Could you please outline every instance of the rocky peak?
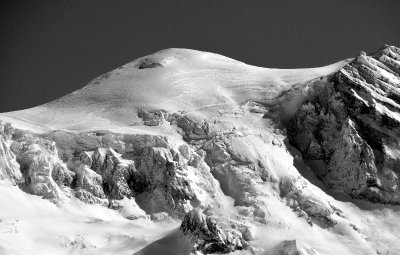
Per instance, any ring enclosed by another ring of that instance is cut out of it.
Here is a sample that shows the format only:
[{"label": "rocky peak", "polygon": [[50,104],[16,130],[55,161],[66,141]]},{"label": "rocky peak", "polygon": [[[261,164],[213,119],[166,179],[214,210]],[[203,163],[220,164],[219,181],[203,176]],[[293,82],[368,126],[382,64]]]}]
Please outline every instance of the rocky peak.
[{"label": "rocky peak", "polygon": [[355,197],[364,197],[371,201],[397,204],[400,203],[400,192],[398,188],[399,164],[397,155],[400,150],[399,144],[400,104],[400,82],[399,49],[393,46],[385,46],[377,52],[367,55],[363,52],[349,64],[345,66],[338,72],[332,75],[321,91],[315,94],[312,99],[304,103],[297,112],[288,127],[292,144],[300,150],[305,158],[311,163],[320,160],[324,163],[325,170],[319,170],[318,175],[325,180],[327,186]]}]

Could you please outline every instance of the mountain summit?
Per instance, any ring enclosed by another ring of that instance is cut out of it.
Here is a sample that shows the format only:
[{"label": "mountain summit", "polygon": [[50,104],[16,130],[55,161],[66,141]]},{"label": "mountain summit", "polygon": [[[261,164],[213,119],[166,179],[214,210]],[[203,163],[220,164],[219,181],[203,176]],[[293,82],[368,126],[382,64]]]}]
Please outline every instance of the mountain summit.
[{"label": "mountain summit", "polygon": [[305,69],[270,69],[251,66],[217,54],[185,49],[167,49],[133,61],[99,77],[93,80],[85,87],[61,98],[44,105],[21,111],[1,114],[9,118],[25,120],[33,124],[39,124],[36,128],[76,130],[87,129],[105,129],[120,128],[139,121],[138,109],[161,109],[172,112],[185,111],[202,113],[206,117],[212,117],[215,113],[207,114],[217,108],[238,106],[250,100],[263,102],[273,99],[296,84],[305,82],[333,72],[344,66],[349,61],[342,61],[326,67]]},{"label": "mountain summit", "polygon": [[30,250],[59,254],[285,254],[396,254],[400,252],[400,190],[399,186],[400,148],[400,49],[387,45],[372,54],[361,53],[356,58],[344,60],[325,67],[300,69],[275,69],[252,66],[217,54],[186,49],[167,49],[133,61],[95,79],[83,88],[56,100],[30,109],[0,114],[0,201],[4,206],[0,213],[0,226],[10,228],[10,234],[0,237],[0,252],[7,254],[27,254]]}]

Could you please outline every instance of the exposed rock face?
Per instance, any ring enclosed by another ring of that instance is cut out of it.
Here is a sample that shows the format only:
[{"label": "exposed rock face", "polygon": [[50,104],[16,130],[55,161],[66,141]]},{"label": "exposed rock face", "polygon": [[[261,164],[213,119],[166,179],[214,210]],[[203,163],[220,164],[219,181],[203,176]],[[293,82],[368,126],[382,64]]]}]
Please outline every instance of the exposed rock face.
[{"label": "exposed rock face", "polygon": [[172,114],[169,119],[169,120],[171,124],[175,124],[180,128],[181,128],[184,133],[185,134],[183,134],[186,139],[193,140],[197,140],[206,139],[212,137],[212,134],[210,134],[209,125],[206,121],[195,121],[186,115],[184,114]]},{"label": "exposed rock face", "polygon": [[158,147],[148,148],[143,149],[133,156],[135,159],[137,171],[130,181],[133,189],[137,196],[138,203],[143,205],[146,211],[153,213],[165,211],[174,214],[174,213],[183,214],[189,210],[192,206],[191,202],[196,204],[196,196],[190,184],[191,182],[187,176],[187,170],[179,162],[179,155],[174,150],[175,158],[168,148]]},{"label": "exposed rock face", "polygon": [[[93,171],[92,175],[97,177],[97,179],[103,193],[107,194],[110,199],[121,199],[125,197],[132,197],[132,192],[128,184],[128,181],[131,177],[135,169],[133,161],[122,159],[120,154],[116,153],[112,148],[100,148],[91,152],[81,152],[75,160],[74,164],[81,168],[85,165],[88,172]],[[99,197],[103,198],[106,196],[102,193]]]},{"label": "exposed rock face", "polygon": [[138,70],[139,69],[154,68],[159,67],[163,67],[163,65],[162,64],[157,62],[153,60],[148,58],[146,58],[142,59],[137,65]]},{"label": "exposed rock face", "polygon": [[276,246],[274,250],[270,252],[270,254],[275,255],[318,255],[318,253],[313,249],[309,246],[303,242],[296,240],[285,240]]},{"label": "exposed rock face", "polygon": [[11,125],[0,122],[0,180],[5,179],[9,181],[13,184],[17,184],[23,182],[23,177],[20,171],[20,165],[17,163],[15,155],[10,149],[10,144],[9,140],[11,139],[12,135],[12,129]]},{"label": "exposed rock face", "polygon": [[231,229],[223,229],[219,226],[218,226],[216,218],[204,215],[199,209],[192,209],[183,219],[180,229],[182,231],[186,234],[191,235],[195,241],[194,250],[196,251],[200,251],[205,254],[216,253],[228,253],[236,250],[240,250],[247,247],[248,243],[243,239],[240,232],[236,232]]},{"label": "exposed rock face", "polygon": [[[72,137],[67,133],[58,132],[51,137],[43,138],[22,132],[12,140],[12,129],[10,125],[5,125],[7,130],[1,138],[4,159],[0,162],[6,164],[4,178],[10,179],[15,183],[24,181],[27,192],[47,198],[60,203],[62,198],[70,195],[69,188],[74,195],[85,203],[94,204],[100,204],[114,208],[115,200],[134,197],[143,210],[150,214],[167,213],[174,217],[182,217],[194,207],[207,206],[218,201],[213,202],[212,198],[215,194],[215,183],[208,167],[204,162],[204,157],[194,152],[186,145],[182,145],[175,149],[171,148],[164,139],[156,136],[143,135],[121,136],[107,133],[94,136],[87,134],[78,134]],[[79,141],[79,147],[86,150],[76,150],[76,145],[72,142],[65,143],[65,135],[72,141]],[[209,196],[209,201],[201,201],[197,198],[200,193],[202,197]],[[62,145],[59,152],[56,146],[57,140]],[[189,172],[194,170],[193,166],[197,168],[195,175]],[[117,153],[116,150],[120,150],[123,154]],[[111,146],[105,148],[99,146]]]},{"label": "exposed rock face", "polygon": [[362,54],[332,77],[311,99],[303,104],[288,125],[290,140],[303,153],[303,158],[313,161],[321,161],[325,163],[325,171],[320,169],[319,174],[330,188],[349,194],[354,197],[364,197],[374,202],[395,203],[400,203],[399,176],[399,148],[400,100],[398,96],[400,92],[400,70],[397,62],[400,57],[398,47],[388,46],[369,56]]},{"label": "exposed rock face", "polygon": [[142,119],[144,124],[148,126],[158,126],[162,124],[165,120],[165,118],[166,112],[161,110],[157,111],[147,111],[143,109],[139,109],[138,113],[138,117]]},{"label": "exposed rock face", "polygon": [[21,168],[20,168],[25,180],[26,187],[29,192],[33,194],[56,200],[61,198],[64,195],[60,188],[61,188],[52,177],[54,172],[54,176],[59,183],[60,184],[65,184],[69,186],[72,182],[74,173],[68,170],[63,162],[58,158],[57,149],[55,143],[41,138],[27,135],[18,139],[11,145],[11,149],[16,156]]},{"label": "exposed rock face", "polygon": [[[103,181],[102,177],[86,166],[82,165],[75,170],[77,174],[76,185],[76,196],[83,201],[91,204],[96,203],[102,204],[104,202],[100,199],[106,199],[102,185]],[[108,204],[105,201],[104,204]]]},{"label": "exposed rock face", "polygon": [[206,120],[200,121],[196,121],[191,118],[183,112],[177,113],[170,113],[164,110],[154,110],[138,109],[138,117],[142,119],[144,125],[149,126],[158,126],[163,124],[167,122],[180,128],[185,139],[190,140],[200,140],[210,138],[214,135],[210,133],[209,125]]},{"label": "exposed rock face", "polygon": [[303,190],[306,185],[302,180],[295,181],[291,180],[283,180],[280,185],[281,197],[285,200],[287,205],[300,217],[305,219],[311,226],[315,223],[321,227],[326,228],[331,227],[337,224],[336,220],[332,217],[335,215],[340,215],[340,211],[336,208],[335,208],[327,202],[320,198],[311,194],[303,194]]}]

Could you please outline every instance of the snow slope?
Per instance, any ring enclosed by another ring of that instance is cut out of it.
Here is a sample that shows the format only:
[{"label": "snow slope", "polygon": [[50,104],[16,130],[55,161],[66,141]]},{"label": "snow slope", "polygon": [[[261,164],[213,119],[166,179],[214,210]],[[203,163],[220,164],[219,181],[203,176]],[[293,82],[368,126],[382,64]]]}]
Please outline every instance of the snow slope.
[{"label": "snow slope", "polygon": [[[64,97],[40,106],[25,110],[0,114],[2,120],[11,121],[18,126],[39,130],[49,130],[62,129],[71,131],[93,129],[114,129],[119,130],[123,127],[126,132],[137,132],[136,128],[127,128],[128,125],[140,121],[136,113],[140,108],[159,109],[176,112],[180,111],[195,112],[203,117],[213,116],[215,109],[240,105],[250,100],[263,102],[275,98],[298,83],[302,83],[333,72],[344,66],[349,60],[342,61],[325,67],[304,69],[271,69],[251,66],[217,54],[185,49],[167,49],[134,61],[91,81],[87,86]],[[139,69],[140,63],[146,62],[155,64],[151,67]]]}]

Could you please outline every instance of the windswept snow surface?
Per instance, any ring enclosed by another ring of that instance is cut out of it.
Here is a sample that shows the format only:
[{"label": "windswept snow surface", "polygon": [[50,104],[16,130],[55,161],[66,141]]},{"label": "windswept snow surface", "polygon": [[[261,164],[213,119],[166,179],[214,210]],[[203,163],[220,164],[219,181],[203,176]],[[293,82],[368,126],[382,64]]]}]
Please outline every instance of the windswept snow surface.
[{"label": "windswept snow surface", "polygon": [[[324,67],[300,69],[274,69],[252,66],[217,54],[185,49],[167,49],[133,61],[93,80],[85,87],[61,98],[40,106],[20,111],[1,113],[0,120],[11,124],[17,131],[0,141],[6,156],[0,155],[0,167],[3,160],[13,161],[13,166],[20,164],[26,182],[13,187],[6,179],[0,181],[0,254],[95,254],[178,255],[193,252],[241,254],[318,254],[325,255],[348,254],[400,254],[400,206],[375,203],[354,199],[327,189],[314,168],[323,171],[324,162],[303,160],[301,153],[289,144],[285,126],[302,104],[324,90],[325,85],[332,85],[329,76],[341,70],[352,60],[348,59]],[[56,187],[61,198],[47,199],[26,193],[26,186],[35,188],[50,183]],[[68,173],[76,179],[65,186],[55,183],[52,166],[58,164],[57,173]],[[120,207],[111,209],[113,200],[118,200]],[[110,191],[113,182],[123,188]],[[132,170],[134,178],[123,177]],[[77,198],[81,191],[89,197]],[[43,184],[41,177],[49,182]]]},{"label": "windswept snow surface", "polygon": [[[160,109],[175,112],[182,111],[191,112],[204,118],[215,115],[216,109],[233,107],[251,100],[255,101],[266,102],[277,97],[283,92],[290,89],[293,85],[305,82],[329,74],[343,67],[349,60],[339,62],[325,67],[304,69],[271,69],[251,66],[217,54],[186,49],[167,49],[134,61],[91,81],[87,86],[59,99],[40,106],[25,110],[0,114],[2,120],[13,122],[18,127],[25,127],[29,129],[48,131],[59,129],[74,131],[93,129],[122,130],[133,133],[150,131],[143,128],[127,127],[140,121],[137,115],[137,110],[141,108]],[[152,66],[140,70],[138,66],[145,60],[151,63],[159,63],[161,66]]]},{"label": "windswept snow surface", "polygon": [[155,224],[148,219],[140,219],[133,221],[124,218],[120,212],[97,205],[88,205],[76,200],[71,201],[61,206],[55,204],[38,196],[30,195],[15,187],[3,182],[0,185],[0,254],[13,254],[17,255],[32,254],[54,255],[71,254],[130,254],[151,242],[161,238],[172,230],[178,227],[179,223],[173,222]]}]

